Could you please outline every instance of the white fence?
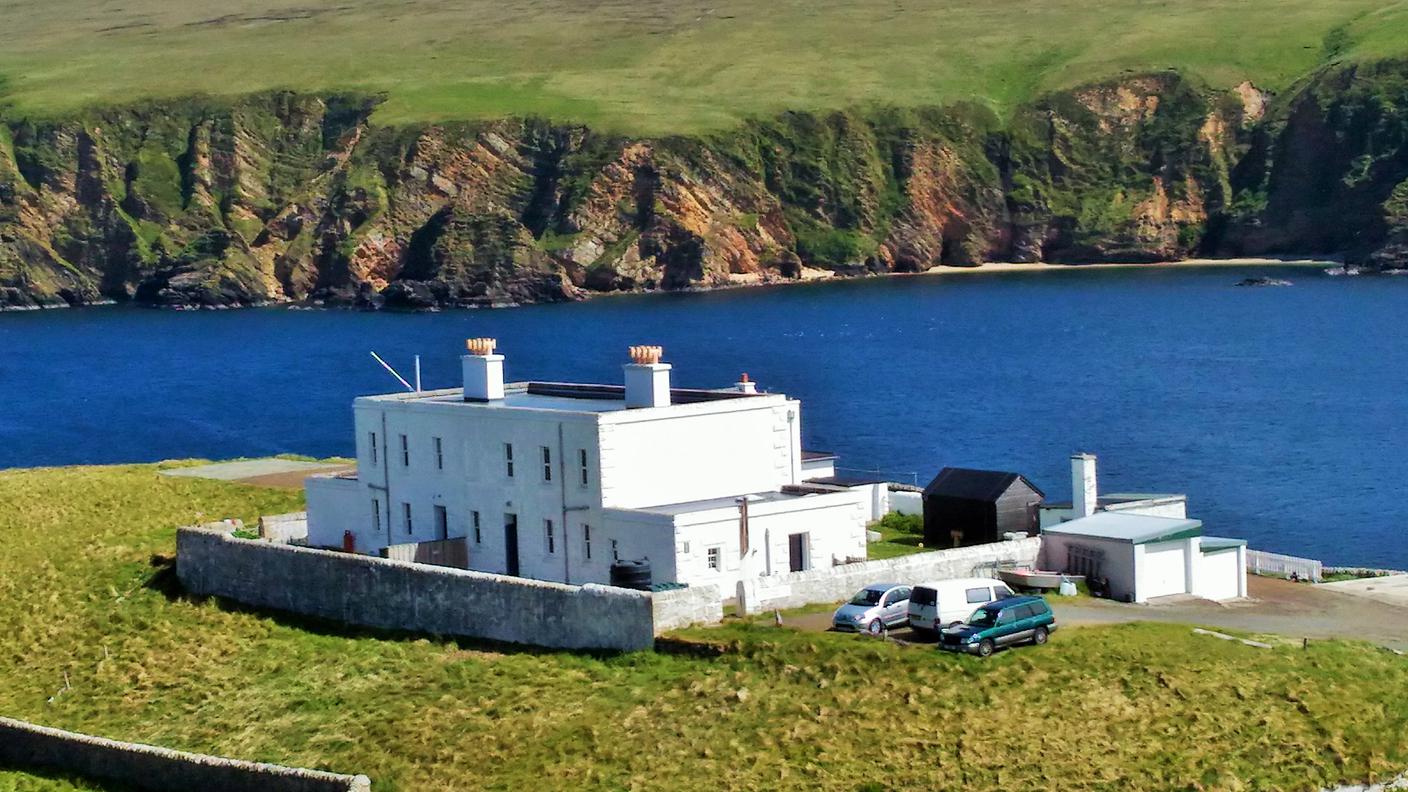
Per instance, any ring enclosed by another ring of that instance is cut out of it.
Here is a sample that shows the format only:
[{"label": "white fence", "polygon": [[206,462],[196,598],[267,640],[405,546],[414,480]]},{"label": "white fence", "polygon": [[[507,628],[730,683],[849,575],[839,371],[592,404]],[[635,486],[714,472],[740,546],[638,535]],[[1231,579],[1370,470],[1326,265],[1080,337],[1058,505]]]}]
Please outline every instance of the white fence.
[{"label": "white fence", "polygon": [[1246,553],[1247,570],[1254,574],[1290,577],[1294,574],[1297,578],[1309,580],[1317,583],[1321,581],[1323,573],[1322,561],[1248,549]]}]

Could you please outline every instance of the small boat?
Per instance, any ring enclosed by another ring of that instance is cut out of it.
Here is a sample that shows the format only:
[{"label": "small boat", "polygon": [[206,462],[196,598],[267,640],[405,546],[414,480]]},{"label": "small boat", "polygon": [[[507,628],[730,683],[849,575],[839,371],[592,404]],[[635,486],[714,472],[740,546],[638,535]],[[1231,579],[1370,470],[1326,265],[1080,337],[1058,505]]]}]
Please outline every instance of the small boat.
[{"label": "small boat", "polygon": [[1084,576],[1070,575],[1055,571],[1038,570],[1028,567],[1017,567],[1013,568],[1000,569],[995,572],[999,578],[1014,588],[1019,589],[1053,590],[1058,589],[1063,579],[1079,582],[1084,580]]}]

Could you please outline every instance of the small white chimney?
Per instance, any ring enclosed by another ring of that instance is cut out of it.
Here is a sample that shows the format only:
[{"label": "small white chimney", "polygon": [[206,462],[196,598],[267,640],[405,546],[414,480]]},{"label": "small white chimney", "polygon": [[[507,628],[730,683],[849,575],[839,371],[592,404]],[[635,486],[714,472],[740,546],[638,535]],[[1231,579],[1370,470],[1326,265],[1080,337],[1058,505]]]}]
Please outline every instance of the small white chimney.
[{"label": "small white chimney", "polygon": [[491,338],[476,338],[465,341],[468,353],[462,357],[463,378],[464,382],[463,397],[465,401],[483,401],[500,400],[504,398],[504,355],[495,354],[496,340]]},{"label": "small white chimney", "polygon": [[628,408],[664,407],[671,405],[670,386],[670,364],[659,362],[664,350],[659,346],[631,346],[629,351],[632,362],[624,366],[625,378],[625,401]]},{"label": "small white chimney", "polygon": [[747,394],[753,394],[757,393],[756,384],[751,381],[748,374],[745,372],[741,374],[740,380],[735,385],[735,389],[739,392]]},{"label": "small white chimney", "polygon": [[1098,502],[1096,471],[1096,455],[1079,453],[1071,456],[1071,469],[1073,496],[1072,502],[1074,518],[1088,517],[1095,513]]}]

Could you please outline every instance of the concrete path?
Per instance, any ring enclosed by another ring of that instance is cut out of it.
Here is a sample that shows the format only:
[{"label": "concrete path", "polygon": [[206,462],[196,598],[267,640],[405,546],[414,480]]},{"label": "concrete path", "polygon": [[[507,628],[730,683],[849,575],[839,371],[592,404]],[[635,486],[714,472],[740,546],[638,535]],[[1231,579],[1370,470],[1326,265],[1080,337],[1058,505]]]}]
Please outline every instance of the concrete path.
[{"label": "concrete path", "polygon": [[303,478],[313,474],[346,470],[350,466],[326,463],[269,458],[218,463],[193,467],[176,468],[160,471],[161,475],[177,477],[187,477],[239,482],[271,486],[301,486]]},{"label": "concrete path", "polygon": [[1320,584],[1317,588],[1340,593],[1408,607],[1408,574],[1342,581]]}]

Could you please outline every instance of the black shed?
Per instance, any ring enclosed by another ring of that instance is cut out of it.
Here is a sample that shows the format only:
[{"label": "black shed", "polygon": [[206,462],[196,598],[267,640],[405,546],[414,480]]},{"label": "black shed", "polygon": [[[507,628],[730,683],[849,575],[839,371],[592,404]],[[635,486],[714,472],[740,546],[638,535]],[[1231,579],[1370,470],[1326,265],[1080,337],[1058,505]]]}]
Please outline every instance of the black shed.
[{"label": "black shed", "polygon": [[1005,533],[1014,532],[1035,536],[1039,527],[1038,508],[1045,494],[1024,477],[1015,473],[946,467],[923,489],[924,543],[929,547],[956,547],[1001,541]]}]

